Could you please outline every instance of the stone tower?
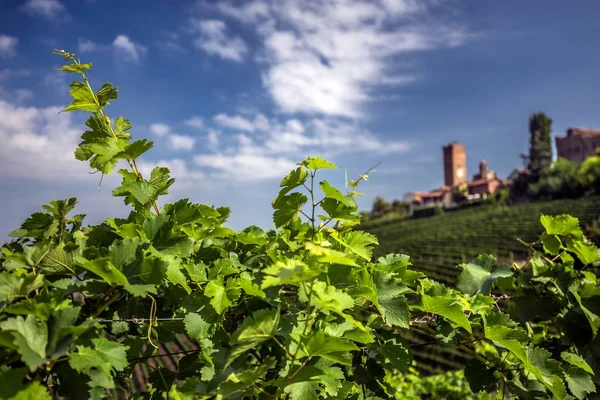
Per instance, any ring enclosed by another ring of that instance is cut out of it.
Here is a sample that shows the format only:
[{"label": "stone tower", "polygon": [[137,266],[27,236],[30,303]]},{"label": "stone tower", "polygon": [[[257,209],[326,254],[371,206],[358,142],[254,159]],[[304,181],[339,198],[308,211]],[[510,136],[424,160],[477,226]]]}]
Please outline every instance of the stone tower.
[{"label": "stone tower", "polygon": [[466,166],[466,147],[456,142],[453,142],[448,145],[443,147],[444,163],[444,173],[445,185],[452,187],[467,181]]}]

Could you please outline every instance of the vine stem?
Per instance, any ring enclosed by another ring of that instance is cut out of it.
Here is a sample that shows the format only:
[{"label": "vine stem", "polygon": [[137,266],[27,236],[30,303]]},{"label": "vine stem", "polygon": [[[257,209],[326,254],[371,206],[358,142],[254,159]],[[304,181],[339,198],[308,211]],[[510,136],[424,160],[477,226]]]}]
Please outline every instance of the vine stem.
[{"label": "vine stem", "polygon": [[[104,110],[100,105],[99,101],[89,82],[87,76],[83,70],[81,70],[81,74],[88,89],[92,95],[95,102],[100,108],[99,112],[102,117],[107,124],[110,132],[109,132],[113,138],[117,138],[116,134],[113,129],[110,119],[107,115]],[[126,159],[130,167],[135,175],[137,180],[143,180],[142,175],[136,165],[135,160]],[[157,215],[160,215],[160,211],[157,204],[154,198],[151,202],[154,209]],[[79,59],[73,61],[80,65]]]}]

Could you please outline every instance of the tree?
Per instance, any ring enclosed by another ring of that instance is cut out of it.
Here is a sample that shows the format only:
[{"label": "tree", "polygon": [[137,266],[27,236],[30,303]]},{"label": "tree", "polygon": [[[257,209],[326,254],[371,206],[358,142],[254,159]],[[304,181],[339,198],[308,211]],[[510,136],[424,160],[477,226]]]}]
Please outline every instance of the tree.
[{"label": "tree", "polygon": [[373,203],[372,210],[372,216],[378,216],[386,213],[390,211],[391,211],[391,206],[389,202],[388,202],[383,198],[379,196],[377,196],[374,201]]},{"label": "tree", "polygon": [[530,141],[530,145],[528,163],[528,169],[532,172],[531,177],[535,183],[545,171],[550,167],[552,160],[552,145],[551,141],[552,119],[540,112],[532,115],[529,120]]}]

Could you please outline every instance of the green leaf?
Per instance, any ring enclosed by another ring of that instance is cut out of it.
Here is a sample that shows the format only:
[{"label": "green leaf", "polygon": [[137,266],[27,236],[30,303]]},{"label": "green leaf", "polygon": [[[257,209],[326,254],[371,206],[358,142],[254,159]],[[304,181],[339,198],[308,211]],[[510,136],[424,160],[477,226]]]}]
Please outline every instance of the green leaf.
[{"label": "green leaf", "polygon": [[338,201],[344,205],[348,207],[353,208],[357,207],[356,202],[352,196],[345,195],[336,188],[332,186],[326,181],[320,182],[320,187],[324,194],[326,198],[330,198]]},{"label": "green leaf", "polygon": [[338,167],[334,164],[329,162],[322,158],[310,156],[298,164],[304,166],[307,168],[312,170],[325,169],[334,169]]},{"label": "green leaf", "polygon": [[579,225],[579,220],[576,218],[566,214],[565,214],[555,216],[541,215],[540,220],[545,229],[547,234],[552,235],[557,235],[566,236],[581,240],[583,236],[581,229]]},{"label": "green leaf", "polygon": [[373,248],[371,246],[378,244],[378,239],[373,235],[369,233],[361,231],[351,231],[340,237],[340,236],[336,230],[331,229],[330,232],[331,237],[350,251],[368,261],[371,261]]},{"label": "green leaf", "polygon": [[131,196],[138,202],[143,205],[150,203],[152,200],[156,199],[157,195],[156,188],[148,182],[141,180],[142,181],[137,181],[118,187],[112,191],[113,196]]},{"label": "green leaf", "polygon": [[45,388],[41,383],[37,382],[32,382],[13,396],[9,398],[10,397],[5,397],[10,400],[51,400],[52,398]]},{"label": "green leaf", "polygon": [[409,344],[400,338],[395,338],[382,343],[376,350],[383,355],[385,362],[400,372],[405,372],[411,364],[412,358],[412,352]]},{"label": "green leaf", "polygon": [[284,195],[295,188],[300,186],[304,184],[308,177],[308,173],[306,169],[301,167],[299,167],[293,170],[284,177],[279,186],[284,188],[279,192],[279,196]]},{"label": "green leaf", "polygon": [[44,283],[44,275],[29,274],[17,276],[18,275],[7,272],[4,272],[0,274],[0,302],[11,302],[21,298],[26,297],[33,291],[42,287]]},{"label": "green leaf", "polygon": [[292,400],[319,400],[320,398],[317,392],[319,387],[318,383],[314,382],[299,382],[285,386],[284,392],[289,394],[289,398]]},{"label": "green leaf", "polygon": [[14,398],[16,393],[23,389],[23,382],[28,371],[26,368],[10,368],[0,371],[0,398],[5,399]]},{"label": "green leaf", "polygon": [[146,139],[137,140],[130,144],[121,152],[116,155],[116,157],[121,158],[132,160],[136,159],[143,154],[153,147],[153,142]]},{"label": "green leaf", "polygon": [[542,382],[554,395],[557,399],[564,399],[566,396],[566,390],[562,381],[562,369],[557,361],[550,358],[551,353],[543,348],[537,347],[527,349],[527,362],[524,363],[526,369],[534,374],[536,378]]},{"label": "green leaf", "polygon": [[567,244],[567,250],[573,252],[580,260],[584,265],[589,265],[598,261],[600,261],[600,251],[594,244],[590,243],[585,243],[579,240],[568,239]]},{"label": "green leaf", "polygon": [[240,286],[244,292],[248,295],[258,297],[266,300],[266,294],[261,290],[259,285],[255,283],[251,275],[247,272],[242,272],[240,275],[239,282]]},{"label": "green leaf", "polygon": [[109,104],[110,100],[116,100],[118,97],[118,89],[109,83],[104,83],[101,87],[96,93],[96,96],[101,107]]},{"label": "green leaf", "polygon": [[354,299],[348,294],[336,288],[321,281],[314,281],[311,285],[312,294],[312,302],[321,309],[332,311],[343,316],[343,310],[354,308]]},{"label": "green leaf", "polygon": [[292,284],[297,285],[319,275],[321,272],[320,270],[311,268],[303,262],[295,259],[287,259],[284,261],[278,261],[272,265],[263,269],[262,272],[265,275],[261,284],[261,288],[264,289],[275,286],[280,286],[286,284]]},{"label": "green leaf", "polygon": [[489,392],[493,392],[496,388],[498,380],[493,373],[494,371],[489,369],[485,364],[473,357],[467,364],[464,371],[464,375],[468,382],[469,386],[473,393],[477,393],[482,391]]},{"label": "green leaf", "polygon": [[312,357],[319,356],[340,364],[347,365],[352,365],[352,351],[358,351],[359,349],[355,344],[348,340],[341,338],[329,336],[320,331],[316,331],[308,340],[305,346],[305,351],[307,356]]},{"label": "green leaf", "polygon": [[326,247],[320,246],[311,242],[305,243],[305,247],[316,260],[321,263],[326,263],[344,265],[358,267],[356,261],[349,257],[344,253]]},{"label": "green leaf", "polygon": [[128,283],[126,276],[113,265],[110,258],[106,257],[97,258],[91,261],[86,259],[76,254],[75,259],[76,264],[104,279],[108,283],[113,285],[126,286]]},{"label": "green leaf", "polygon": [[473,333],[469,322],[464,312],[463,307],[456,298],[439,296],[435,297],[431,297],[427,295],[422,295],[423,310],[427,312],[442,316],[451,322],[465,329],[468,333]]},{"label": "green leaf", "polygon": [[280,313],[280,309],[272,309],[270,310],[259,310],[253,313],[251,317],[247,317],[232,336],[232,342],[235,346],[229,355],[227,365],[242,354],[268,340],[275,337],[275,334],[279,325]]},{"label": "green leaf", "polygon": [[592,369],[586,361],[580,356],[572,353],[566,352],[562,352],[561,355],[562,359],[570,364],[580,368],[587,372],[591,374],[594,374]]},{"label": "green leaf", "polygon": [[373,283],[377,289],[376,298],[376,305],[384,320],[388,326],[398,326],[402,328],[409,328],[410,321],[409,308],[406,298],[404,295],[408,290],[406,286],[392,274],[375,271],[373,274]]},{"label": "green leaf", "polygon": [[337,200],[329,198],[327,198],[320,203],[321,207],[327,214],[330,218],[335,220],[350,221],[360,222],[360,216],[356,214],[357,208],[355,207],[350,207],[346,206],[342,203]]},{"label": "green leaf", "polygon": [[62,110],[65,111],[74,111],[78,110],[91,112],[93,113],[97,112],[100,108],[96,102],[94,95],[89,89],[85,83],[76,81],[71,84],[71,89],[69,91],[73,98],[73,102]]},{"label": "green leaf", "polygon": [[543,244],[544,250],[547,253],[553,255],[557,255],[562,247],[562,243],[560,239],[557,235],[552,235],[544,234],[541,239]]},{"label": "green leaf", "polygon": [[127,357],[127,351],[130,346],[125,346],[120,343],[110,341],[102,337],[91,339],[93,347],[81,346],[77,346],[77,352],[69,352],[69,364],[74,370],[87,375],[91,378],[89,385],[92,389],[97,386],[104,388],[115,388],[115,384],[113,375],[116,375],[115,371],[122,371],[128,366]]},{"label": "green leaf", "polygon": [[91,69],[92,65],[91,63],[77,64],[79,63],[72,63],[74,64],[64,65],[59,68],[59,69],[66,72],[70,72],[81,73],[82,71]]},{"label": "green leaf", "polygon": [[464,292],[471,295],[479,293],[487,295],[491,292],[492,286],[496,279],[511,277],[513,273],[508,265],[502,265],[495,267],[495,257],[487,255],[478,256],[476,263],[464,264],[458,265],[463,270],[458,278],[457,287]]},{"label": "green leaf", "polygon": [[273,205],[275,211],[273,215],[273,220],[277,228],[287,225],[289,223],[298,216],[303,206],[309,199],[302,193],[292,193],[288,195],[281,196],[274,200]]},{"label": "green leaf", "polygon": [[596,386],[593,381],[590,375],[583,370],[579,368],[571,368],[566,374],[566,381],[570,391],[576,398],[581,400],[585,399],[587,394],[592,393],[596,393]]},{"label": "green leaf", "polygon": [[233,304],[232,300],[227,297],[227,293],[221,277],[221,279],[209,281],[205,289],[205,295],[211,298],[210,304],[214,307],[218,314],[223,314],[223,312]]},{"label": "green leaf", "polygon": [[29,315],[25,319],[19,316],[5,320],[0,323],[0,330],[11,333],[14,339],[13,343],[18,349],[22,359],[32,372],[45,362],[46,356],[46,347],[48,343],[48,329],[46,323],[39,319]]},{"label": "green leaf", "polygon": [[203,319],[201,315],[196,313],[190,313],[185,316],[184,321],[186,331],[192,340],[200,340],[209,337],[209,333],[211,326],[211,324]]}]

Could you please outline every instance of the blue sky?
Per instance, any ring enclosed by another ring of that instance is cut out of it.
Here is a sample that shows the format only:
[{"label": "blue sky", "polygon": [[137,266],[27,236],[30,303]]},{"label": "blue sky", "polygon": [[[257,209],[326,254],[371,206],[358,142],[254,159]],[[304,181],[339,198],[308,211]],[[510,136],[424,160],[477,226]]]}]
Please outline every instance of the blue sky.
[{"label": "blue sky", "polygon": [[51,199],[79,197],[79,211],[88,214],[88,223],[98,223],[107,217],[128,214],[122,201],[109,195],[118,182],[117,175],[108,176],[97,191],[99,175],[89,175],[86,164],[73,160],[73,151],[84,128],[85,114],[59,114],[58,110],[69,102],[68,87],[71,77],[56,71],[62,60],[51,52],[54,47],[77,53],[83,61],[92,62],[91,81],[97,87],[107,80],[120,88],[120,98],[106,110],[113,117],[123,115],[133,123],[133,136],[155,139],[155,147],[142,158],[145,171],[158,164],[170,167],[177,181],[167,200],[188,197],[197,202],[233,208],[229,225],[238,230],[252,223],[271,228],[271,204],[282,176],[307,155],[321,155],[341,167],[322,176],[337,185],[344,185],[344,167],[352,177],[380,161],[384,162],[361,189],[367,195],[358,202],[363,209],[369,209],[376,194],[394,200],[410,190],[428,190],[443,184],[441,147],[454,139],[467,145],[468,175],[474,174],[482,157],[502,178],[521,165],[519,154],[528,151],[528,116],[542,110],[554,120],[554,135],[562,135],[569,126],[600,127],[600,24],[600,2],[594,0],[566,1],[384,0],[119,1],[103,0],[3,0],[0,9],[0,236],[4,236]]}]

